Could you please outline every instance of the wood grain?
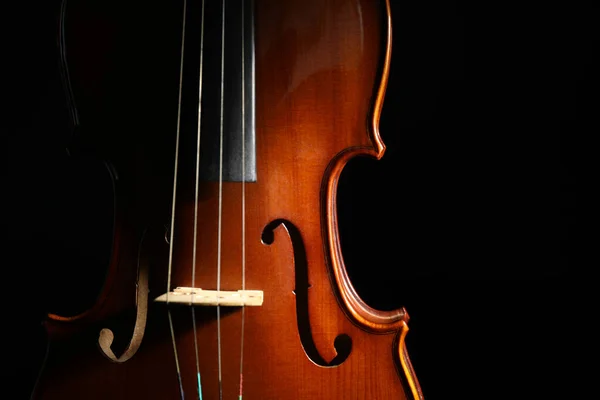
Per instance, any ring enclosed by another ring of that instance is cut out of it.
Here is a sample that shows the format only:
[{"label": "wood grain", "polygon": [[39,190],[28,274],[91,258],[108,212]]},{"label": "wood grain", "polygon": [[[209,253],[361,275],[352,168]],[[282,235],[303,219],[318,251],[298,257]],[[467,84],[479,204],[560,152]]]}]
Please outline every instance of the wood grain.
[{"label": "wood grain", "polygon": [[[355,292],[344,265],[336,219],[336,184],[346,163],[355,156],[382,158],[385,148],[377,131],[391,55],[391,28],[388,1],[354,0],[256,1],[256,79],[257,183],[200,182],[198,204],[194,200],[195,183],[186,179],[194,174],[181,174],[176,195],[171,288],[178,286],[228,290],[242,290],[243,264],[245,268],[245,289],[264,291],[264,305],[244,308],[243,397],[249,399],[423,399],[405,344],[408,316],[404,309],[383,312],[369,307]],[[114,262],[105,289],[93,310],[71,319],[51,315],[47,325],[54,337],[46,366],[36,389],[36,399],[91,399],[180,398],[165,304],[150,304],[145,333],[138,352],[124,363],[109,362],[97,349],[98,326],[114,328],[115,336],[131,338],[135,307],[136,253],[130,252]],[[196,308],[197,331],[193,331],[190,308],[171,306],[185,397],[196,398],[196,360],[194,338],[197,342],[204,399],[219,399],[216,309],[211,307]],[[242,308],[220,308],[223,398],[235,398],[239,393],[242,316]],[[142,251],[157,255],[150,260],[150,299],[166,291],[167,246],[158,233]],[[129,229],[126,242],[131,249],[141,229]],[[196,276],[192,282],[192,255],[196,249]],[[374,210],[373,218],[385,218]],[[116,311],[130,308],[129,314]]]}]

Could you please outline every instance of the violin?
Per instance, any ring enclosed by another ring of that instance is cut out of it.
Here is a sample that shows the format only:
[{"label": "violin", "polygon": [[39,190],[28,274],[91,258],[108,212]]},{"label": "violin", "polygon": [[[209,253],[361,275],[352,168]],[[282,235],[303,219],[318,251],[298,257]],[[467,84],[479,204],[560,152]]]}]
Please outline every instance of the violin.
[{"label": "violin", "polygon": [[[104,161],[113,199],[108,260],[100,283],[76,288],[93,299],[70,298],[78,306],[69,314],[50,312],[44,322],[50,346],[31,399],[295,399],[424,399],[405,344],[409,318],[404,308],[384,312],[368,306],[355,290],[345,266],[337,220],[337,187],[343,168],[355,157],[381,158],[386,150],[378,128],[391,61],[391,20],[389,0],[221,0],[184,1],[180,4],[147,5],[120,2],[118,11],[105,2],[62,4],[62,48],[72,93],[72,113],[85,130],[86,143],[96,143],[96,158]],[[112,19],[99,30],[97,23],[104,16]]]}]

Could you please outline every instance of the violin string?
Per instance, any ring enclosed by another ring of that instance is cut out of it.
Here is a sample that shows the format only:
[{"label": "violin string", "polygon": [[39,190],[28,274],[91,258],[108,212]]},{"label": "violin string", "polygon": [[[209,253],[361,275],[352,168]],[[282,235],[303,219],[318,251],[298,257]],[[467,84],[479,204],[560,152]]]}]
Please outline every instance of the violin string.
[{"label": "violin string", "polygon": [[[244,31],[245,7],[244,0],[241,0],[241,76],[241,123],[242,145],[242,183],[241,187],[242,193],[242,219],[241,223],[242,227],[242,250],[242,289],[244,292],[246,285],[246,274],[245,233],[245,50],[245,36]],[[239,400],[242,400],[243,394],[243,367],[244,345],[245,317],[245,306],[242,304],[241,317],[241,332],[240,355],[240,371],[239,394]]]},{"label": "violin string", "polygon": [[169,294],[171,287],[172,265],[173,256],[174,230],[176,202],[178,168],[179,150],[182,103],[182,93],[184,48],[185,42],[186,20],[187,0],[183,0],[183,9],[181,43],[179,81],[178,106],[175,154],[175,160],[173,184],[172,206],[171,213],[171,222],[169,246],[169,256],[166,295],[166,299],[167,311],[176,367],[177,376],[179,384],[180,396],[182,400],[185,398],[184,394],[175,336],[169,304]]},{"label": "violin string", "polygon": [[[205,2],[202,0],[200,46],[199,77],[198,112],[197,133],[196,164],[195,199],[193,239],[192,270],[192,287],[195,288],[196,268],[197,244],[198,206],[199,200],[198,196],[199,192],[200,151],[201,141],[202,104],[203,82],[204,27],[205,13]],[[192,291],[190,305],[192,319],[197,379],[197,390],[199,400],[202,400],[202,394],[201,377],[199,363],[199,354],[197,336],[196,317],[195,313],[194,300],[195,291]]]},{"label": "violin string", "polygon": [[[221,71],[220,104],[220,120],[219,175],[218,229],[217,270],[217,293],[220,293],[221,273],[221,259],[222,217],[223,177],[222,179],[223,169],[223,146],[224,112],[224,63],[225,59],[224,55],[225,47],[225,0],[222,0],[221,45]],[[222,368],[221,345],[221,331],[220,308],[219,299],[217,295],[217,304],[216,308],[217,316],[217,335],[218,357],[218,373],[219,395],[219,399],[222,400],[223,393],[222,386]]]}]

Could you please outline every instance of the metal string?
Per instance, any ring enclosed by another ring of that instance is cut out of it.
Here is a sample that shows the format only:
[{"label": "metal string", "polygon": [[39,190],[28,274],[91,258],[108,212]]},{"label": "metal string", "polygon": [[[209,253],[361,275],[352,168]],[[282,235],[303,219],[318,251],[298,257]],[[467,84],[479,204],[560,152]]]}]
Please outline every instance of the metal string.
[{"label": "metal string", "polygon": [[169,304],[169,294],[171,286],[172,265],[173,253],[175,212],[176,206],[177,180],[178,170],[179,148],[180,129],[181,121],[182,99],[183,68],[186,18],[187,0],[183,0],[183,14],[181,47],[179,81],[178,108],[176,136],[175,161],[172,202],[171,219],[171,227],[170,231],[168,273],[166,293],[167,315],[168,313],[169,324],[173,347],[180,392],[180,396],[182,400],[185,398],[183,389],[182,380],[176,344],[175,336]]},{"label": "metal string", "polygon": [[[226,9],[225,0],[222,0],[221,59],[220,113],[219,196],[217,271],[217,292],[220,292],[221,280],[222,215],[223,179],[223,149],[224,127],[224,74],[225,52],[225,13]],[[179,149],[180,126],[181,122],[183,67],[186,14],[187,4],[184,0],[180,72],[175,164],[171,228],[169,244],[170,245],[166,302],[169,306],[169,294],[171,286],[175,210]],[[202,83],[204,28],[204,13],[205,7],[204,0],[202,0],[202,11],[200,53],[198,121],[198,128],[196,164],[195,210],[194,215],[194,242],[192,260],[192,287],[195,287],[196,258],[197,254],[197,229],[200,152]],[[245,98],[244,21],[244,2],[242,1],[242,102],[241,106],[242,120],[242,250],[242,290],[245,290],[245,169]],[[217,332],[219,400],[223,399],[220,305],[217,297]],[[202,395],[200,375],[195,312],[193,305],[194,291],[190,303],[192,314],[197,375],[198,379],[198,397],[202,400]],[[168,309],[169,323],[173,345],[180,390],[181,399],[184,400],[184,394],[174,331],[170,309]],[[239,399],[242,399],[243,387],[243,360],[245,309],[242,305],[242,326],[240,350],[240,390]]]},{"label": "metal string", "polygon": [[[197,247],[198,204],[200,159],[202,108],[202,85],[203,81],[204,27],[205,2],[202,0],[201,33],[200,46],[199,80],[198,111],[197,134],[196,165],[195,198],[194,220],[192,266],[192,287],[195,288],[196,265]],[[196,317],[195,315],[194,298],[195,292],[192,290],[190,305],[192,316],[194,342],[196,366],[198,399],[202,400],[202,396],[201,379],[199,363],[199,353],[197,339]]]},{"label": "metal string", "polygon": [[[246,278],[245,274],[246,270],[245,237],[245,31],[244,19],[245,13],[244,0],[241,0],[241,37],[241,75],[242,79],[241,90],[241,111],[242,157],[242,216],[242,289],[245,290],[246,286]],[[243,392],[243,365],[244,345],[245,311],[245,306],[242,304],[241,327],[240,362],[239,400],[242,400]]]},{"label": "metal string", "polygon": [[[222,188],[223,184],[222,173],[223,175],[223,140],[224,118],[224,62],[225,40],[225,0],[222,0],[222,13],[221,46],[221,76],[220,99],[220,129],[219,184],[218,241],[217,264],[217,293],[220,292],[221,274],[221,261],[222,217],[222,200],[223,192]],[[216,308],[217,316],[217,335],[218,357],[218,369],[219,399],[222,400],[223,395],[222,384],[222,367],[221,344],[221,332],[220,309],[219,299],[217,295],[217,304]]]}]

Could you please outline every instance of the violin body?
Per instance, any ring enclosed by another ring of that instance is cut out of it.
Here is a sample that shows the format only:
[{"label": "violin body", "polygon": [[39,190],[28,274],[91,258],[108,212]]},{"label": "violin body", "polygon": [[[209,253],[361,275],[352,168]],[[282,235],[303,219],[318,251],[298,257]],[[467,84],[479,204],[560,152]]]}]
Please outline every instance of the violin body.
[{"label": "violin body", "polygon": [[[94,305],[81,315],[67,318],[51,314],[45,323],[50,337],[49,353],[32,398],[38,399],[168,399],[197,398],[200,385],[203,399],[239,398],[242,385],[244,399],[423,399],[405,344],[408,316],[405,310],[381,311],[369,307],[354,290],[344,264],[336,218],[337,183],[345,164],[355,156],[382,158],[385,148],[378,131],[391,53],[391,29],[389,4],[382,0],[256,0],[253,6],[255,58],[255,178],[247,181],[195,180],[193,129],[181,129],[177,138],[174,129],[167,135],[164,165],[172,163],[170,173],[177,171],[169,185],[160,180],[146,195],[165,190],[145,206],[147,213],[127,214],[127,200],[119,226],[121,251],[114,253],[103,289]],[[261,306],[235,307],[194,307],[154,302],[171,287],[194,287],[222,291],[259,290],[265,295]],[[157,208],[154,218],[148,218],[149,204]],[[123,195],[130,200],[136,191],[131,189]],[[374,219],[382,217],[373,209]]]}]

